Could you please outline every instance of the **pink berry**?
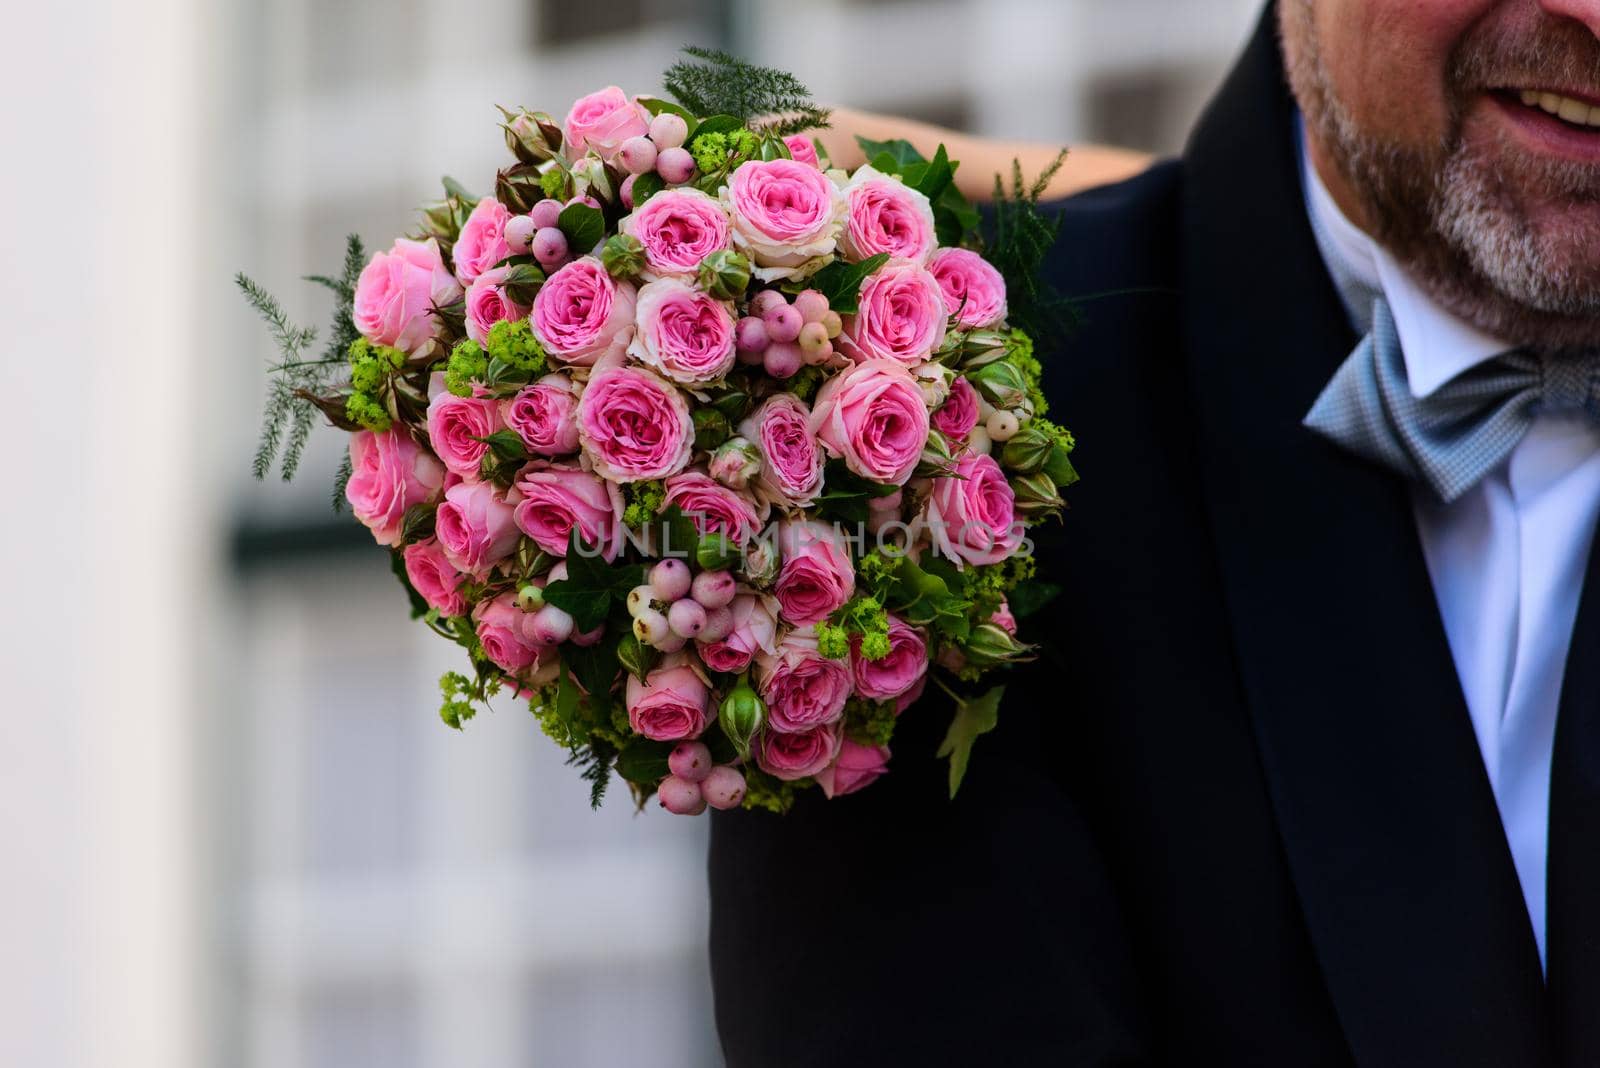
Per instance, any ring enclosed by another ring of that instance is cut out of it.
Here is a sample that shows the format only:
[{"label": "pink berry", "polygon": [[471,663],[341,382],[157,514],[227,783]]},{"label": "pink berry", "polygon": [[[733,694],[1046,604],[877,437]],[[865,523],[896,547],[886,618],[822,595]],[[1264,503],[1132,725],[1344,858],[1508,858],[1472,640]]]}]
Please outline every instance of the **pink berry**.
[{"label": "pink berry", "polygon": [[664,779],[658,788],[658,794],[662,807],[677,815],[697,815],[704,811],[707,803],[697,783],[672,775]]},{"label": "pink berry", "polygon": [[669,631],[668,635],[656,644],[655,648],[660,652],[669,654],[678,652],[686,646],[688,640],[678,635],[674,634]]},{"label": "pink berry", "polygon": [[539,644],[552,645],[558,644],[570,637],[574,628],[573,618],[568,613],[552,604],[546,603],[534,616],[532,622],[533,635]]},{"label": "pink berry", "polygon": [[692,584],[690,594],[694,601],[705,609],[723,608],[731,603],[736,593],[737,583],[730,571],[706,571],[694,577]]},{"label": "pink berry", "polygon": [[827,335],[825,326],[821,322],[812,321],[807,323],[801,328],[798,338],[799,345],[808,357],[814,357],[825,348],[831,351],[831,343]]},{"label": "pink berry", "polygon": [[807,289],[796,296],[793,302],[794,307],[799,310],[805,323],[815,323],[820,321],[829,310],[829,305],[825,296],[819,291],[812,289]]},{"label": "pink berry", "polygon": [[575,645],[581,647],[590,647],[596,644],[605,636],[605,624],[603,623],[592,630],[585,632],[576,632],[572,633],[569,640]]},{"label": "pink berry", "polygon": [[759,353],[767,347],[769,340],[766,327],[762,319],[754,316],[747,316],[739,320],[736,335],[736,343],[740,352],[749,353]]},{"label": "pink berry", "polygon": [[648,135],[659,151],[682,146],[687,137],[688,131],[686,121],[680,116],[667,111],[654,116],[649,126]]},{"label": "pink berry", "polygon": [[698,783],[705,779],[715,766],[709,748],[703,743],[696,741],[684,741],[676,745],[669,755],[668,764],[672,775],[692,783]]},{"label": "pink berry", "polygon": [[842,330],[842,318],[838,313],[830,309],[820,320],[825,327],[830,340],[836,338]]},{"label": "pink berry", "polygon": [[706,610],[706,621],[696,639],[707,643],[721,641],[734,629],[731,609],[725,606]]},{"label": "pink berry", "polygon": [[619,195],[625,208],[632,210],[634,206],[633,192],[636,175],[629,174],[623,181],[619,189]]},{"label": "pink berry", "polygon": [[641,135],[628,138],[620,146],[618,159],[624,170],[634,175],[650,172],[654,169],[657,157],[657,146],[647,137]]},{"label": "pink berry", "polygon": [[[586,194],[581,196],[575,196],[567,202],[567,206],[579,204],[598,210],[602,210],[602,206],[599,200],[591,195]],[[595,161],[597,165],[599,161]]]},{"label": "pink berry", "polygon": [[745,779],[740,772],[728,765],[715,766],[706,777],[698,784],[703,800],[712,807],[722,811],[734,808],[741,804],[746,791]]},{"label": "pink berry", "polygon": [[568,242],[564,233],[556,227],[547,227],[537,230],[532,243],[533,255],[540,264],[547,267],[558,265],[565,260],[568,252]]},{"label": "pink berry", "polygon": [[684,638],[695,638],[704,627],[706,619],[706,609],[694,599],[682,598],[671,605],[668,612],[669,627],[674,634]]},{"label": "pink berry", "polygon": [[660,643],[671,635],[666,615],[652,608],[646,608],[633,617],[633,632],[641,643],[658,648]]},{"label": "pink berry", "polygon": [[695,172],[695,165],[692,157],[686,149],[679,147],[662,149],[658,154],[656,162],[656,171],[666,183],[675,185],[688,182]]},{"label": "pink berry", "polygon": [[765,350],[753,351],[746,351],[741,349],[736,351],[736,359],[738,363],[751,366],[759,366],[763,364]]},{"label": "pink berry", "polygon": [[504,229],[504,237],[509,248],[515,253],[525,253],[529,251],[534,234],[538,228],[530,215],[517,215],[508,220]]},{"label": "pink berry", "polygon": [[800,311],[792,305],[786,304],[763,314],[762,319],[766,326],[768,335],[773,342],[787,343],[796,341],[804,324]]},{"label": "pink berry", "polygon": [[752,316],[764,317],[770,312],[787,304],[786,298],[781,291],[773,289],[763,289],[755,294],[750,301],[750,312]]},{"label": "pink berry", "polygon": [[532,219],[536,229],[540,229],[557,226],[560,213],[564,206],[560,201],[553,199],[544,199],[535,203],[530,210],[528,218]]},{"label": "pink berry", "polygon": [[649,573],[649,582],[655,591],[657,598],[670,604],[686,596],[690,589],[692,578],[690,570],[686,562],[680,558],[670,557],[660,561],[652,567]]},{"label": "pink berry", "polygon": [[798,345],[792,342],[784,343],[773,342],[763,354],[762,362],[767,373],[774,378],[786,379],[794,375],[804,363],[803,354]]}]

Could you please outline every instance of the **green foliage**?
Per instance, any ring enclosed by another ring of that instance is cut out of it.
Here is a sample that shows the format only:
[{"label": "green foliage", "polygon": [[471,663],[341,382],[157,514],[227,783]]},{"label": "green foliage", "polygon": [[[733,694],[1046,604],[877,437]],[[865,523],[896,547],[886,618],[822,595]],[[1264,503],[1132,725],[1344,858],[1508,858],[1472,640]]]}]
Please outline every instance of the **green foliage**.
[{"label": "green foliage", "polygon": [[579,768],[581,778],[590,783],[590,803],[592,809],[600,809],[610,780],[611,766],[617,755],[617,748],[603,739],[592,738],[586,743],[573,747],[566,762],[570,766]]},{"label": "green foliage", "polygon": [[481,346],[475,341],[469,339],[459,342],[453,349],[446,363],[444,381],[447,391],[459,397],[471,397],[473,390],[473,382],[483,380],[487,374],[488,359]]},{"label": "green foliage", "polygon": [[746,794],[741,806],[747,809],[763,809],[778,814],[787,813],[793,804],[798,790],[812,783],[810,778],[793,781],[780,780],[752,766],[747,766],[742,769],[746,782]]},{"label": "green foliage", "polygon": [[1079,316],[1073,304],[1043,280],[1043,264],[1062,227],[1060,215],[1047,215],[1039,209],[1038,200],[1068,156],[1064,148],[1031,185],[1025,185],[1019,162],[1013,161],[1012,185],[1009,193],[999,175],[995,178],[994,231],[984,253],[1005,279],[1010,322],[1035,339],[1056,346]]},{"label": "green foliage", "polygon": [[1059,596],[1062,591],[1059,585],[1047,582],[1023,581],[1014,586],[1008,598],[1011,613],[1019,620],[1031,616]]},{"label": "green foliage", "polygon": [[634,530],[638,530],[653,519],[663,506],[665,499],[665,489],[664,482],[660,480],[648,480],[630,483],[625,483],[622,488],[626,503],[623,518],[625,525]]},{"label": "green foliage", "polygon": [[840,315],[853,314],[858,310],[859,291],[865,279],[885,264],[889,258],[888,253],[880,253],[857,263],[847,263],[842,260],[835,260],[812,275],[807,281],[806,286],[817,290],[828,299],[829,307]]},{"label": "green foliage", "polygon": [[480,703],[486,707],[489,698],[500,691],[501,685],[498,676],[479,671],[476,678],[471,678],[458,672],[451,671],[443,674],[439,683],[442,700],[439,714],[442,721],[453,729],[461,730],[465,721],[472,719],[477,714],[477,707]]},{"label": "green foliage", "polygon": [[692,59],[675,62],[664,75],[664,87],[684,108],[698,116],[729,114],[746,123],[761,119],[758,130],[778,137],[828,125],[829,111],[817,105],[804,85],[790,73],[758,66],[721,51],[688,46],[682,51]]},{"label": "green foliage", "polygon": [[507,368],[520,372],[524,380],[543,374],[547,364],[546,352],[532,332],[531,324],[524,320],[503,320],[494,324],[487,335],[485,350],[488,356],[487,377],[492,384],[498,382]]},{"label": "green foliage", "polygon": [[584,203],[575,203],[567,206],[560,212],[557,225],[566,237],[573,255],[584,255],[594,249],[605,236],[605,224],[603,214],[597,209]]},{"label": "green foliage", "polygon": [[577,630],[581,632],[592,630],[604,622],[612,604],[625,602],[628,592],[644,581],[644,565],[608,564],[600,555],[584,546],[575,524],[569,536],[569,546],[566,558],[567,578],[548,584],[543,591],[544,599],[571,615]]},{"label": "green foliage", "polygon": [[1005,687],[996,687],[977,698],[956,698],[957,708],[947,733],[935,755],[949,758],[949,783],[950,797],[954,799],[964,777],[970,758],[972,748],[978,737],[990,731],[997,725],[999,706]]},{"label": "green foliage", "polygon": [[860,744],[874,746],[888,744],[893,734],[898,718],[895,700],[875,701],[853,696],[845,705],[845,734]]},{"label": "green foliage", "polygon": [[834,459],[825,464],[824,492],[816,501],[818,512],[821,516],[852,524],[866,522],[869,512],[869,499],[893,495],[899,487],[875,483],[851,472],[842,460]]}]

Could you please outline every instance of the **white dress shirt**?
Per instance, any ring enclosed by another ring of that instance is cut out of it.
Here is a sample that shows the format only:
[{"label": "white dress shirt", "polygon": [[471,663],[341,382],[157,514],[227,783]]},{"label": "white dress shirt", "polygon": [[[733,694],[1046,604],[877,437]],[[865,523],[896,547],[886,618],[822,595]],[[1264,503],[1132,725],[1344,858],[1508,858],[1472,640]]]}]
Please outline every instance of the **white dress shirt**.
[{"label": "white dress shirt", "polygon": [[[1446,505],[1420,484],[1413,497],[1420,537],[1453,658],[1519,878],[1542,961],[1545,954],[1546,868],[1551,758],[1564,669],[1600,501],[1600,432],[1582,416],[1540,414],[1506,461],[1459,499]],[[1302,152],[1306,199],[1320,247],[1360,332],[1370,328],[1371,311],[1359,295],[1381,292],[1392,310],[1412,394],[1423,398],[1475,364],[1512,347],[1484,334],[1435,303],[1384,249],[1344,216]]]}]

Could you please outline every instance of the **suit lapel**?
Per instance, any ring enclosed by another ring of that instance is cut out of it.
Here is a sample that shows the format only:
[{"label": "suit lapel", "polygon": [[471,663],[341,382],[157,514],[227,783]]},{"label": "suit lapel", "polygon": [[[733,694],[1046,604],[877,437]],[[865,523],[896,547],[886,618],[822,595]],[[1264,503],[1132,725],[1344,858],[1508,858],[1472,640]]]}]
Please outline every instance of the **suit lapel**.
[{"label": "suit lapel", "polygon": [[1534,1064],[1542,1035],[1542,978],[1525,907],[1456,675],[1419,544],[1408,489],[1398,478],[1338,451],[1299,423],[1355,340],[1315,247],[1305,212],[1271,8],[1246,54],[1198,128],[1185,158],[1184,259],[1185,344],[1199,412],[1201,464],[1243,683],[1291,871],[1328,986],[1358,1064]]}]

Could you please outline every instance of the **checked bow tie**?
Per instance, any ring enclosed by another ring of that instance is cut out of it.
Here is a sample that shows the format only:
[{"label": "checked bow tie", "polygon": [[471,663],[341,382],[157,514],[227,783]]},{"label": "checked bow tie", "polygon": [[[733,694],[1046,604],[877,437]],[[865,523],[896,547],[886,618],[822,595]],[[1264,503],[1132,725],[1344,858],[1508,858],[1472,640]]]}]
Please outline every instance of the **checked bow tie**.
[{"label": "checked bow tie", "polygon": [[1417,399],[1410,391],[1398,334],[1387,302],[1379,298],[1374,301],[1373,328],[1333,376],[1304,419],[1304,425],[1358,455],[1383,464],[1409,478],[1427,482],[1447,504],[1468,491],[1510,454],[1540,412],[1581,412],[1600,425],[1600,351],[1549,360],[1520,349],[1500,354],[1469,369],[1426,397]]}]

